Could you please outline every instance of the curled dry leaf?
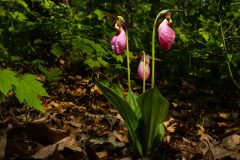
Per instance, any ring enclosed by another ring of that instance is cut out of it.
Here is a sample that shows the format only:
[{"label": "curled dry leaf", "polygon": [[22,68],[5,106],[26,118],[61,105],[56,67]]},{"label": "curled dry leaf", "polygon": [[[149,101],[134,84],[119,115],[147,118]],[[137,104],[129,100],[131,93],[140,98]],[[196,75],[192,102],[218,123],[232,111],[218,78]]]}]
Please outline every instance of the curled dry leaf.
[{"label": "curled dry leaf", "polygon": [[72,159],[81,159],[83,160],[88,159],[86,154],[84,150],[81,148],[80,144],[76,142],[76,140],[75,136],[70,136],[62,139],[56,143],[55,144],[46,146],[41,149],[29,158],[41,160],[48,159],[59,160]]}]

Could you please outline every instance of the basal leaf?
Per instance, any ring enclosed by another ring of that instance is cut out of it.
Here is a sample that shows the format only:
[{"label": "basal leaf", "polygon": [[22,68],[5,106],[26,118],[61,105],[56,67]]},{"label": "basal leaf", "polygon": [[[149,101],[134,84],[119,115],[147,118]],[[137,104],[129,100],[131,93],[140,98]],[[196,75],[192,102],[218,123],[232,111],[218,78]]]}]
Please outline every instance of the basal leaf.
[{"label": "basal leaf", "polygon": [[164,120],[167,115],[169,106],[168,102],[161,94],[157,89],[153,88],[148,90],[142,94],[137,98],[137,101],[141,109],[142,116],[140,128],[138,129],[140,132],[142,143],[143,151],[144,155],[147,155],[151,153],[157,131],[159,124]]},{"label": "basal leaf", "polygon": [[158,125],[154,140],[153,146],[154,148],[159,146],[160,143],[162,143],[164,136],[165,130],[164,123],[162,122]]},{"label": "basal leaf", "polygon": [[141,111],[139,106],[137,102],[137,98],[138,96],[134,93],[131,91],[128,93],[128,95],[127,99],[132,109],[137,116],[138,119],[140,119],[141,115]]},{"label": "basal leaf", "polygon": [[26,103],[29,107],[33,107],[41,111],[42,109],[41,103],[38,97],[39,96],[45,96],[47,97],[48,95],[46,91],[42,86],[42,85],[43,84],[36,80],[36,75],[26,74],[19,78],[18,80],[18,84],[15,88],[15,94],[18,99],[21,103]]},{"label": "basal leaf", "polygon": [[6,69],[0,69],[0,90],[4,95],[8,95],[7,94],[11,89],[12,91],[12,85],[16,85],[17,83],[16,73],[10,70]]},{"label": "basal leaf", "polygon": [[138,123],[138,119],[132,108],[128,102],[114,91],[99,82],[96,83],[98,87],[102,91],[104,95],[108,100],[108,101],[112,103],[113,107],[118,110],[118,111],[122,117],[128,128],[130,138],[129,142],[130,141],[131,148],[133,151],[135,153],[140,152],[138,153],[142,154],[142,148],[137,136],[136,135],[136,131],[135,133]]},{"label": "basal leaf", "polygon": [[130,131],[131,132],[132,132],[136,129],[137,123],[137,117],[133,110],[132,109],[129,103],[123,98],[114,91],[99,82],[97,82],[97,85],[100,90],[101,88],[101,90],[106,98],[110,101],[115,109],[117,109],[120,114],[128,127],[129,127]]}]

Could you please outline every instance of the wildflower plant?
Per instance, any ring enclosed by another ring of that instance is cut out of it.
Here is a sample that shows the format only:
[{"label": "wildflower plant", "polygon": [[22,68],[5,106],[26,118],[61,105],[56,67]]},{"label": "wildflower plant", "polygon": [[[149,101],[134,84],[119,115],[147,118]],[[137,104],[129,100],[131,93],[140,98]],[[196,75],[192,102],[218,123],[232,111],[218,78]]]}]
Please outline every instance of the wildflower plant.
[{"label": "wildflower plant", "polygon": [[[169,50],[174,40],[175,36],[174,32],[169,26],[172,21],[170,21],[170,10],[162,10],[157,16],[154,23],[152,37],[152,75],[151,88],[145,91],[145,82],[150,76],[150,56],[144,53],[141,58],[138,68],[138,78],[143,80],[143,93],[138,96],[131,91],[130,80],[130,61],[129,57],[128,34],[127,28],[125,24],[125,20],[120,16],[114,17],[116,21],[114,26],[116,33],[112,39],[111,43],[113,51],[118,55],[122,54],[122,51],[126,49],[125,53],[127,57],[128,79],[128,83],[129,91],[127,97],[125,98],[121,96],[110,88],[99,82],[97,82],[98,88],[102,91],[105,96],[112,104],[118,111],[122,117],[128,129],[128,133],[129,143],[134,157],[137,158],[141,157],[145,157],[151,154],[153,150],[157,148],[162,143],[165,131],[164,125],[163,123],[168,113],[169,103],[154,85],[155,53],[155,35],[158,18],[164,18],[163,22],[159,25],[158,33],[160,36],[160,45],[164,52]],[[123,36],[125,32],[126,36]]]},{"label": "wildflower plant", "polygon": [[114,25],[114,30],[115,28],[116,32],[111,41],[111,45],[114,52],[118,55],[122,55],[124,52],[126,48],[126,37],[125,26],[124,28],[125,24],[125,20],[120,16],[118,16]]}]

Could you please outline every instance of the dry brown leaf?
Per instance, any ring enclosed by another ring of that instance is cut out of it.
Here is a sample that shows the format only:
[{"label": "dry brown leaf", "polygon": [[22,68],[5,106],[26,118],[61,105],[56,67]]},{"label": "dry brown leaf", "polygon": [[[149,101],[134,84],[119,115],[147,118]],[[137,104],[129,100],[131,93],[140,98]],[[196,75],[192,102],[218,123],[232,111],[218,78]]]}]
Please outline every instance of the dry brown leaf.
[{"label": "dry brown leaf", "polygon": [[[235,158],[237,160],[240,158],[240,153],[239,153],[235,151],[226,149],[222,144],[216,146],[212,149],[214,156],[215,154],[216,159],[222,159],[226,157],[228,157]],[[237,158],[235,157],[239,157]]]},{"label": "dry brown leaf", "polygon": [[229,136],[224,138],[222,142],[224,147],[228,148],[226,149],[235,150],[240,150],[240,136],[236,134]]},{"label": "dry brown leaf", "polygon": [[125,143],[121,142],[119,142],[116,138],[116,137],[111,136],[105,141],[111,143],[112,146],[116,148],[120,147],[124,147],[125,145]]},{"label": "dry brown leaf", "polygon": [[215,158],[211,150],[210,149],[205,153],[204,158],[204,160],[215,160]]},{"label": "dry brown leaf", "polygon": [[175,106],[175,109],[178,105],[178,104],[174,102],[172,104],[174,108]]},{"label": "dry brown leaf", "polygon": [[106,151],[103,151],[99,152],[95,152],[96,155],[99,160],[107,160],[108,158],[108,153]]},{"label": "dry brown leaf", "polygon": [[170,133],[174,133],[177,126],[181,125],[180,122],[179,122],[173,118],[171,117],[170,116],[169,120],[164,122],[164,126],[165,125],[168,132]]},{"label": "dry brown leaf", "polygon": [[218,122],[217,124],[221,127],[225,127],[230,126],[225,122]]},{"label": "dry brown leaf", "polygon": [[51,128],[47,126],[47,120],[44,116],[44,118],[39,119],[32,122],[26,124],[25,130],[28,137],[44,145],[47,145],[52,144],[57,142],[63,138],[66,137],[67,134],[66,131],[59,129]]},{"label": "dry brown leaf", "polygon": [[30,157],[30,158],[43,160],[48,158],[52,155],[54,154],[54,153],[57,148],[57,144],[52,144],[54,145],[49,145],[40,149],[40,150]]},{"label": "dry brown leaf", "polygon": [[220,118],[227,119],[230,117],[230,113],[219,113],[218,115]]},{"label": "dry brown leaf", "polygon": [[120,134],[116,131],[114,131],[112,135],[118,139],[118,141],[125,143],[129,142],[128,141],[128,137],[124,134]]},{"label": "dry brown leaf", "polygon": [[[46,159],[52,159],[57,160],[62,158],[65,159],[87,159],[86,153],[76,141],[76,140],[75,136],[71,135],[72,136],[66,137],[62,139],[56,143],[52,145],[49,145],[41,149],[36,153],[32,156],[30,158],[43,160]],[[64,153],[65,152],[67,153]]]},{"label": "dry brown leaf", "polygon": [[205,141],[207,143],[208,149],[210,149],[212,145],[211,143],[212,139],[212,137],[210,137],[207,133],[206,135],[204,127],[199,124],[198,124],[195,126],[199,128],[198,133],[199,136],[200,134],[200,140]]},{"label": "dry brown leaf", "polygon": [[38,143],[30,140],[27,140],[22,137],[17,137],[13,138],[9,138],[7,139],[7,143],[5,151],[6,151],[6,155],[13,155],[17,156],[17,157],[21,155],[22,156],[28,156],[33,154],[37,151],[38,151],[41,146],[42,145]]}]

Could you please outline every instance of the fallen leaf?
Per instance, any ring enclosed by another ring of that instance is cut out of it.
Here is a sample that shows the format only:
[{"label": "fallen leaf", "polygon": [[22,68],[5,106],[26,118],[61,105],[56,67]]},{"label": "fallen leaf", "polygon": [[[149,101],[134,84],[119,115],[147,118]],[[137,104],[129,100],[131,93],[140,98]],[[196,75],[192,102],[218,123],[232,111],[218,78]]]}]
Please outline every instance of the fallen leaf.
[{"label": "fallen leaf", "polygon": [[38,143],[30,140],[27,140],[22,137],[17,137],[13,138],[9,138],[7,139],[7,143],[5,151],[8,158],[14,156],[18,157],[21,156],[29,156],[33,154],[39,150],[41,146],[42,145]]},{"label": "fallen leaf", "polygon": [[222,143],[224,144],[222,145],[228,149],[233,150],[240,150],[240,136],[236,134],[229,136],[224,138]]},{"label": "fallen leaf", "polygon": [[63,138],[66,137],[67,134],[66,131],[59,129],[51,128],[47,126],[47,120],[44,116],[44,118],[39,119],[29,123],[27,123],[25,128],[27,136],[32,139],[44,145],[46,145],[53,144],[57,142]]},{"label": "fallen leaf", "polygon": [[127,143],[128,141],[128,137],[124,134],[120,134],[116,131],[115,130],[112,134],[113,137],[114,135],[115,139],[116,137],[119,142]]},{"label": "fallen leaf", "polygon": [[30,157],[30,158],[44,160],[42,159],[46,159],[49,158],[52,154],[53,156],[53,154],[57,148],[57,144],[52,144],[54,145],[49,145],[45,147],[40,149],[40,150]]},{"label": "fallen leaf", "polygon": [[174,108],[175,106],[175,109],[178,105],[178,104],[174,102],[172,104]]},{"label": "fallen leaf", "polygon": [[210,149],[205,153],[204,158],[204,160],[215,160],[215,158],[211,150]]},{"label": "fallen leaf", "polygon": [[108,153],[105,151],[100,151],[102,152],[97,152],[95,153],[98,159],[101,160],[107,160],[108,158]]},{"label": "fallen leaf", "polygon": [[220,118],[227,119],[230,117],[230,113],[219,113],[218,115]]},{"label": "fallen leaf", "polygon": [[108,122],[111,128],[112,131],[113,127],[116,123],[118,121],[117,117],[111,115],[107,115],[103,117],[108,121]]},{"label": "fallen leaf", "polygon": [[174,119],[175,118],[170,117],[169,120],[164,122],[164,126],[165,125],[168,132],[170,133],[174,133],[176,129],[180,124],[181,126],[181,123]]},{"label": "fallen leaf", "polygon": [[36,153],[32,156],[30,158],[34,159],[43,160],[47,159],[56,160],[67,160],[82,159],[80,160],[88,159],[86,154],[84,150],[81,148],[80,144],[77,143],[76,140],[75,136],[71,135],[72,136],[66,137],[62,139],[56,143],[52,145],[45,146],[45,147],[41,149]]}]

